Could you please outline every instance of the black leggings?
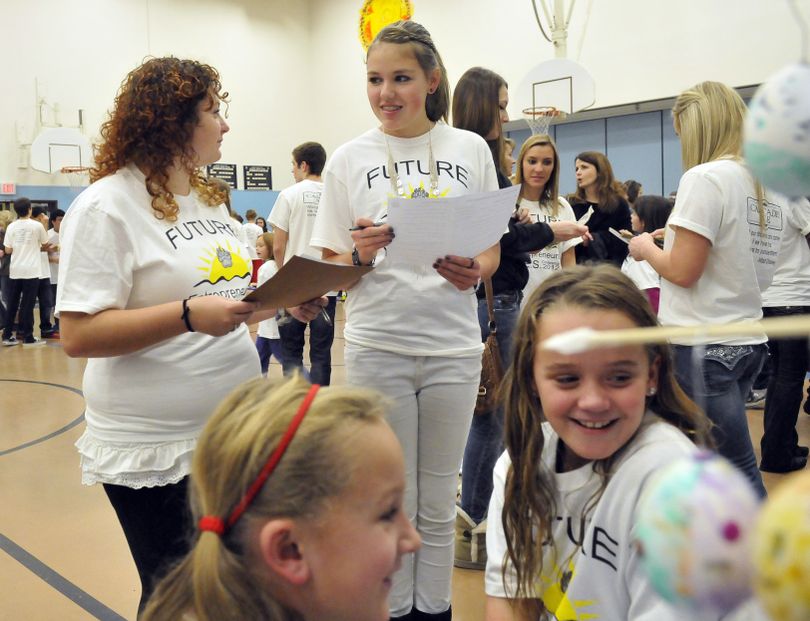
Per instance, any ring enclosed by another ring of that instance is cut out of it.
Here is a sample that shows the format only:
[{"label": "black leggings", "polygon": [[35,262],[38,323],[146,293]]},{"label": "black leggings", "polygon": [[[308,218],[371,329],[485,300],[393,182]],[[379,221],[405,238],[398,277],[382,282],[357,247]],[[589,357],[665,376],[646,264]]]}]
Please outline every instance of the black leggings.
[{"label": "black leggings", "polygon": [[173,563],[180,560],[188,551],[191,534],[191,518],[188,503],[188,476],[177,483],[158,487],[135,489],[117,485],[103,484],[104,489],[116,513],[125,535],[141,581],[142,592],[138,610],[140,615],[158,581],[170,568]]}]

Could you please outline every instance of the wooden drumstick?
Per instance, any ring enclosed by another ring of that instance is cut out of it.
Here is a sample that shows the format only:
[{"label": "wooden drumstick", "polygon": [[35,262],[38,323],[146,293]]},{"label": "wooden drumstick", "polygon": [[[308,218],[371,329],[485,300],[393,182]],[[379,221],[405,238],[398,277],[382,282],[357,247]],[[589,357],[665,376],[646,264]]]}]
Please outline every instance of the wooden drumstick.
[{"label": "wooden drumstick", "polygon": [[554,336],[542,342],[540,347],[568,355],[581,353],[593,349],[626,345],[660,343],[669,341],[674,338],[699,338],[703,340],[709,337],[735,337],[760,336],[764,333],[770,338],[801,337],[810,336],[810,315],[768,318],[755,322],[743,322],[724,324],[704,324],[693,326],[665,326],[599,331],[587,327],[579,328]]}]

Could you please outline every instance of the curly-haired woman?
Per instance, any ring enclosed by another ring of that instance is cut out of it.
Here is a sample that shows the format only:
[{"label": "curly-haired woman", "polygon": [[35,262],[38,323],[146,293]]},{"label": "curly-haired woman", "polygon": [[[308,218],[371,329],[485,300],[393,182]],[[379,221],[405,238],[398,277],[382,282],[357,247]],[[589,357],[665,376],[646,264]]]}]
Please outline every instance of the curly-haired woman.
[{"label": "curly-haired woman", "polygon": [[[142,582],[141,609],[161,571],[186,552],[187,480],[196,440],[215,406],[237,383],[260,375],[259,359],[245,324],[268,317],[270,311],[255,312],[254,304],[241,301],[251,278],[250,260],[235,235],[220,189],[204,180],[198,169],[219,159],[223,136],[230,128],[219,112],[225,98],[216,69],[195,61],[155,57],[131,72],[123,82],[108,120],[103,125],[91,186],[74,201],[62,225],[58,301],[64,350],[71,356],[89,358],[84,377],[87,429],[78,442],[84,484],[102,483],[121,523]],[[293,310],[305,320],[315,317],[318,306],[314,303]]]}]

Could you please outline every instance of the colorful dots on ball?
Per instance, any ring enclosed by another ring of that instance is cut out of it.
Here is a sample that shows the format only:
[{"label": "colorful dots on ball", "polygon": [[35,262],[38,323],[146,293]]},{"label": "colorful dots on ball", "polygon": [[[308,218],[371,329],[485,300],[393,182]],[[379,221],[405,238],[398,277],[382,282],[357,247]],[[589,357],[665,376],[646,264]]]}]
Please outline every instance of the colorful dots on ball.
[{"label": "colorful dots on ball", "polygon": [[754,589],[761,604],[771,619],[781,621],[807,621],[810,617],[810,472],[806,471],[790,477],[777,487],[765,504],[756,525],[753,546],[754,572]]},{"label": "colorful dots on ball", "polygon": [[746,160],[752,171],[766,187],[792,198],[810,195],[810,64],[798,63],[783,68],[764,83],[756,92],[750,103],[745,125],[744,153]]},{"label": "colorful dots on ball", "polygon": [[662,598],[678,606],[698,611],[725,614],[750,598],[752,567],[750,556],[751,537],[760,502],[747,479],[727,461],[713,454],[703,451],[672,463],[661,471],[645,490],[639,503],[635,534],[635,541],[642,565],[653,587]]}]

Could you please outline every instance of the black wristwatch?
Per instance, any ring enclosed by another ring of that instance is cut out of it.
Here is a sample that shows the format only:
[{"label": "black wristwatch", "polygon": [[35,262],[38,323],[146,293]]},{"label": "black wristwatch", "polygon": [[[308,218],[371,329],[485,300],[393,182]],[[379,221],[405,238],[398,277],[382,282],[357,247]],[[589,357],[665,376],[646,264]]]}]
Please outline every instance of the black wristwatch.
[{"label": "black wristwatch", "polygon": [[352,260],[353,265],[360,266],[373,266],[375,262],[376,257],[372,258],[370,262],[365,264],[361,262],[358,251],[356,247],[354,247],[351,254]]}]

